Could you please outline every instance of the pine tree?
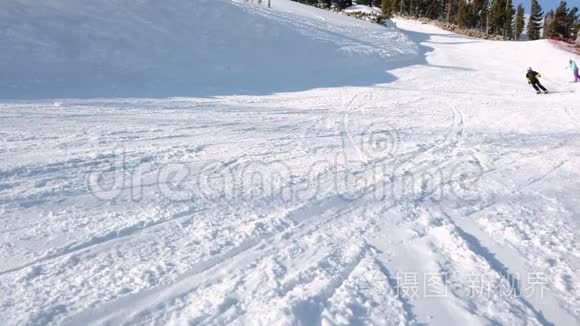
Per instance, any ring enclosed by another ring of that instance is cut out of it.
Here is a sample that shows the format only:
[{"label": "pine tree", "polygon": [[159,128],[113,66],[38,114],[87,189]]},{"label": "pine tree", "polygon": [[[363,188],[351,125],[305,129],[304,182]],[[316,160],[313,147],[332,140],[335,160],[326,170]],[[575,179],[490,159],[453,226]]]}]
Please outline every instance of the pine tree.
[{"label": "pine tree", "polygon": [[401,0],[390,0],[391,6],[391,10],[393,14],[400,13],[401,7]]},{"label": "pine tree", "polygon": [[514,35],[514,39],[516,40],[520,40],[522,34],[524,29],[525,23],[525,10],[522,4],[519,4],[516,11],[516,15],[514,29],[515,34]]},{"label": "pine tree", "polygon": [[323,0],[319,3],[321,3],[323,8],[331,8],[332,2],[332,0]]},{"label": "pine tree", "polygon": [[444,0],[433,0],[431,1],[424,1],[423,7],[423,11],[424,11],[423,15],[431,19],[439,19],[442,15],[444,7]]},{"label": "pine tree", "polygon": [[393,13],[393,1],[391,0],[382,0],[381,8],[382,12],[382,15],[385,17],[392,17]]},{"label": "pine tree", "polygon": [[477,9],[478,10],[477,19],[479,23],[480,30],[486,34],[490,33],[489,29],[490,15],[490,4],[489,0],[482,0]]},{"label": "pine tree", "polygon": [[335,2],[337,7],[341,10],[342,10],[351,6],[353,5],[352,0],[336,0]]},{"label": "pine tree", "polygon": [[418,0],[409,0],[409,15],[416,16],[418,16]]},{"label": "pine tree", "polygon": [[374,5],[374,1],[372,0],[358,0],[357,4],[365,5],[368,6],[372,7]]},{"label": "pine tree", "polygon": [[536,40],[540,38],[540,31],[542,27],[543,12],[538,0],[531,0],[531,8],[530,17],[528,25],[528,38],[531,40]]},{"label": "pine tree", "polygon": [[479,17],[478,8],[481,2],[482,1],[473,0],[471,1],[467,1],[467,7],[468,27],[471,28],[475,28],[479,26]]},{"label": "pine tree", "polygon": [[459,26],[464,27],[469,27],[469,17],[468,4],[466,0],[459,0],[458,8],[456,18],[456,22]]},{"label": "pine tree", "polygon": [[513,1],[511,0],[506,0],[504,12],[504,19],[503,34],[504,38],[508,39],[512,39],[513,37],[513,24],[515,11],[513,5]]},{"label": "pine tree", "polygon": [[446,15],[448,23],[456,23],[457,18],[458,6],[458,0],[448,0],[447,3],[447,15]]},{"label": "pine tree", "polygon": [[494,0],[492,4],[490,15],[490,33],[495,34],[502,34],[504,28],[505,22],[505,14],[506,0]]},{"label": "pine tree", "polygon": [[[381,6],[383,18],[390,17],[397,13],[419,17],[427,17],[433,19],[444,19],[453,24],[468,28],[478,28],[483,33],[501,35],[506,39],[514,39],[519,40],[525,29],[525,13],[524,6],[518,3],[517,10],[513,7],[514,0],[358,0],[357,3],[372,6]],[[527,29],[528,39],[534,40],[541,38],[540,32],[543,26],[544,33],[543,38],[552,35],[557,35],[563,38],[572,38],[577,35],[580,25],[577,8],[568,9],[565,1],[561,1],[557,11],[548,13],[544,19],[542,9],[538,0],[531,0],[532,8]],[[291,0],[297,2],[324,7],[334,6],[339,9],[343,9],[353,4],[353,0]],[[264,2],[267,0],[250,0]]]},{"label": "pine tree", "polygon": [[410,15],[411,13],[411,5],[410,0],[400,0],[400,13],[404,15]]},{"label": "pine tree", "polygon": [[554,15],[554,11],[552,10],[546,14],[544,20],[543,34],[543,38],[547,38],[551,37],[554,33],[552,29],[553,25]]},{"label": "pine tree", "polygon": [[577,7],[573,7],[569,12],[568,17],[568,37],[574,37],[576,36],[578,31],[579,25],[578,19],[579,19],[578,9]]},{"label": "pine tree", "polygon": [[557,36],[561,38],[568,38],[568,18],[569,10],[565,1],[561,1],[560,4],[556,10],[552,21],[550,25],[550,36]]}]

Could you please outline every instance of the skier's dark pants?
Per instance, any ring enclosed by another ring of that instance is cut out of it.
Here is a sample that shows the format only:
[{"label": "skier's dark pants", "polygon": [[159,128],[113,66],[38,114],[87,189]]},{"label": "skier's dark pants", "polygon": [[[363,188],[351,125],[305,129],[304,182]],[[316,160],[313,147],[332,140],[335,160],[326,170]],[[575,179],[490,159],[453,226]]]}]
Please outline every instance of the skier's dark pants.
[{"label": "skier's dark pants", "polygon": [[533,86],[536,91],[540,91],[540,89],[545,92],[546,90],[546,88],[541,84],[539,80],[534,80],[536,81],[532,81],[531,85]]}]

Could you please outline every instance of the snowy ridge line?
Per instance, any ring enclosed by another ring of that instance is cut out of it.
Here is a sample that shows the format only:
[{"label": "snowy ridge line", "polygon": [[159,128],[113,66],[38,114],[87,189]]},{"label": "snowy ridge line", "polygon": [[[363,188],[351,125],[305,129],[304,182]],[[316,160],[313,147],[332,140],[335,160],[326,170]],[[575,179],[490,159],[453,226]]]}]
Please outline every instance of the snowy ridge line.
[{"label": "snowy ridge line", "polygon": [[[352,42],[345,45],[347,47],[351,46],[355,47],[361,45],[361,41],[345,35],[351,34],[353,33],[344,27],[340,29],[330,31],[321,28],[311,20],[306,17],[300,17],[293,11],[287,11],[267,10],[259,6],[255,7],[250,6],[248,9],[256,12],[268,17],[274,17],[286,24],[297,27],[296,29],[305,35],[318,39],[321,41],[331,41],[337,43],[341,43],[345,40]],[[388,56],[393,56],[384,48],[380,48],[382,50],[374,49],[370,46],[364,48],[369,51],[377,51]],[[353,18],[350,19],[353,19],[353,24],[349,24],[348,28],[360,28],[360,24]],[[390,51],[397,51],[397,47],[392,49],[387,49]],[[389,30],[384,26],[384,33]],[[326,13],[325,11],[320,10],[321,12]],[[320,16],[314,16],[320,19]]]}]

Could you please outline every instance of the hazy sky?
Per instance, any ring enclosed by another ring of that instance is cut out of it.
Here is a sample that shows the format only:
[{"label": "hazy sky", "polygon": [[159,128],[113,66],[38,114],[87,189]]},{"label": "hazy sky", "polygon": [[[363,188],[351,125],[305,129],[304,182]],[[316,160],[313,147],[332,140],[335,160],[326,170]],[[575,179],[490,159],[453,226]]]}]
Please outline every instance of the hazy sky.
[{"label": "hazy sky", "polygon": [[[550,11],[548,10],[554,9],[559,5],[560,1],[561,0],[539,0],[540,3],[544,11],[545,12]],[[523,3],[525,6],[527,12],[529,12],[531,0],[517,0],[513,2],[516,4]],[[580,8],[580,0],[570,0],[566,1],[569,7],[571,7],[576,6]]]}]

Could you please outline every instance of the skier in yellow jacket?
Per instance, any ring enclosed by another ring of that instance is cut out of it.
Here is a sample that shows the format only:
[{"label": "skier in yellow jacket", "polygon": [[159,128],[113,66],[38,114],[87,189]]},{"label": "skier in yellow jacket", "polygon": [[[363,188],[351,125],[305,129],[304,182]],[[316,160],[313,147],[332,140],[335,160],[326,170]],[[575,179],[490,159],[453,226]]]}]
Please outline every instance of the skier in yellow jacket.
[{"label": "skier in yellow jacket", "polygon": [[535,71],[531,68],[528,68],[528,73],[527,71],[526,78],[528,79],[528,83],[536,90],[537,94],[541,94],[543,90],[545,95],[546,94],[548,93],[547,89],[540,83],[539,79],[541,76],[541,74]]}]

